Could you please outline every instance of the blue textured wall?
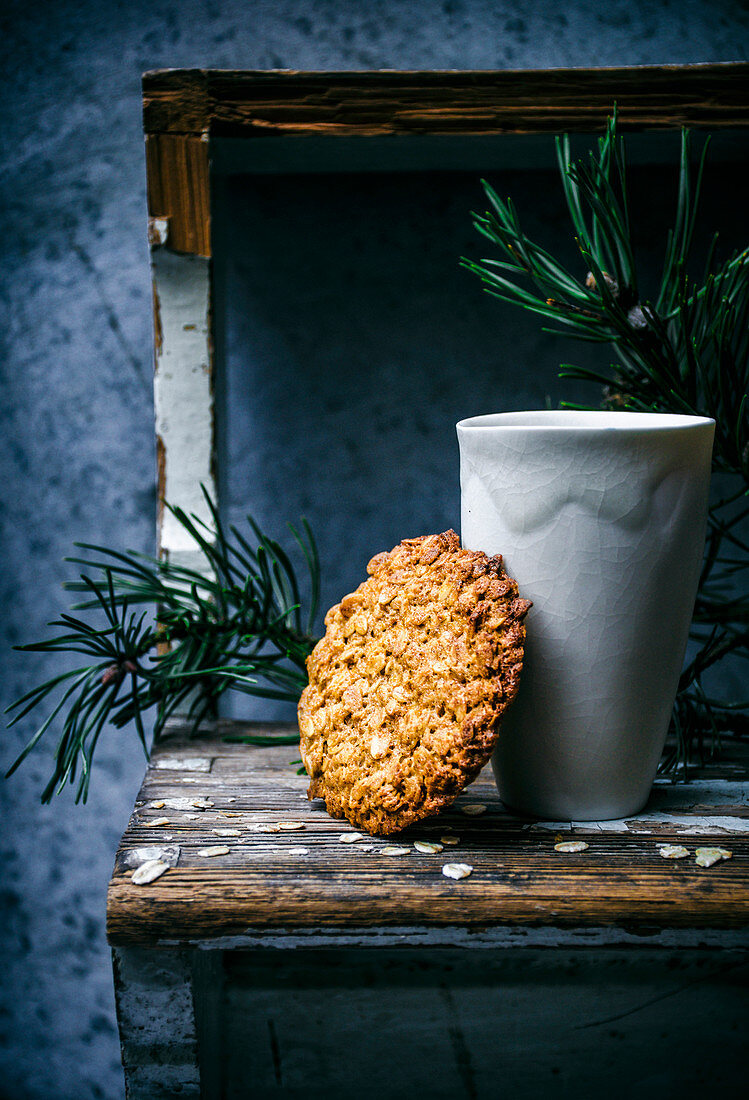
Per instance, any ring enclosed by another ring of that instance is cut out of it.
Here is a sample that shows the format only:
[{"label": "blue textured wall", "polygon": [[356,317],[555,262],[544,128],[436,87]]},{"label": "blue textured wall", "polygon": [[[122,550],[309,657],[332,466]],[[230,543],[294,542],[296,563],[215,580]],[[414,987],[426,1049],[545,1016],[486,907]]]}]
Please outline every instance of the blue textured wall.
[{"label": "blue textured wall", "polygon": [[[474,232],[469,212],[487,206],[475,171],[235,177],[224,187],[215,226],[217,283],[222,288],[217,313],[225,355],[226,402],[223,508],[238,525],[249,507],[262,526],[283,539],[284,522],[305,514],[313,524],[323,564],[322,611],[362,581],[367,559],[405,537],[460,525],[456,421],[476,413],[557,406],[561,400],[598,403],[598,388],[558,380],[560,361],[594,369],[609,361],[610,349],[545,334],[539,319],[482,293],[478,280],[458,265],[458,256],[484,256],[487,243]],[[556,169],[514,171],[484,170],[503,195],[513,195],[525,232],[560,256],[568,270],[584,275]],[[665,247],[664,228],[675,213],[676,159],[660,166],[630,163],[629,180],[635,253],[644,296],[654,293]],[[705,175],[694,255],[704,254],[709,235],[718,230],[723,255],[749,238],[745,164],[740,173],[714,161]],[[292,718],[294,708],[239,697],[229,712]],[[548,139],[546,164],[554,164],[554,141]],[[649,151],[663,144],[663,137],[652,135]]]},{"label": "blue textured wall", "polygon": [[[338,68],[498,68],[741,60],[747,57],[749,14],[741,2],[613,0],[608,3],[435,3],[278,0],[252,3],[143,0],[21,3],[6,0],[0,15],[3,271],[0,281],[0,368],[3,372],[0,508],[3,546],[1,684],[3,705],[58,667],[50,660],[8,652],[9,645],[40,636],[61,603],[62,560],[75,538],[151,550],[155,503],[152,429],[150,291],[145,243],[145,195],[140,113],[140,72],[166,66]],[[2,1000],[0,1004],[0,1095],[11,1098],[118,1097],[123,1092],[104,927],[105,890],[114,851],[144,767],[128,731],[102,742],[90,803],[76,809],[67,797],[44,809],[36,801],[50,762],[40,754],[0,788],[2,832]],[[423,348],[434,329],[426,287],[414,294],[401,272],[389,291],[373,272],[375,301],[391,308],[406,342],[389,349],[377,316],[358,315],[353,331],[375,341],[378,363],[367,385],[376,390],[373,439],[393,424],[408,443],[408,472],[403,478],[391,454],[376,453],[390,497],[404,495],[379,522],[385,542],[402,537],[409,499],[423,484],[418,525],[437,526],[456,520],[454,488],[443,494],[447,457],[434,468],[413,440],[451,425],[455,413],[483,407],[497,378],[490,372],[492,310],[452,268],[445,294],[472,306],[442,343],[453,360],[460,359],[466,340],[476,364],[476,401],[469,406],[441,358]],[[238,285],[255,302],[251,316],[227,315],[237,394],[245,394],[230,444],[243,465],[231,484],[231,508],[248,503],[267,519],[294,470],[283,470],[260,491],[249,475],[283,438],[249,445],[255,364],[240,370],[243,340],[254,341],[271,296],[291,274],[276,264],[271,289],[258,288],[256,271],[233,260]],[[463,181],[453,194],[444,181],[405,228],[413,249],[435,215],[449,230],[434,255],[441,263],[466,236],[464,212],[475,203]],[[421,394],[397,371],[398,357],[409,346],[431,378]],[[363,256],[384,255],[397,245],[399,215],[383,226],[378,247],[362,242]],[[32,729],[29,724],[5,735],[2,762],[8,765]],[[270,250],[283,207],[284,191],[276,191],[262,248]],[[513,387],[513,403],[538,402],[545,387],[538,380]],[[421,397],[432,409],[425,424],[403,412],[408,400]],[[320,372],[323,363],[297,329],[296,352]],[[320,387],[318,412],[355,395]],[[356,253],[341,248],[365,299],[373,284],[357,270]],[[265,398],[283,409],[283,378],[267,384]],[[361,457],[341,438],[354,486]],[[387,196],[375,193],[370,199],[385,218]],[[307,508],[302,484],[289,509]],[[342,579],[350,568],[342,553],[334,568]],[[305,201],[324,200],[313,188]],[[398,399],[388,408],[388,387]]]}]

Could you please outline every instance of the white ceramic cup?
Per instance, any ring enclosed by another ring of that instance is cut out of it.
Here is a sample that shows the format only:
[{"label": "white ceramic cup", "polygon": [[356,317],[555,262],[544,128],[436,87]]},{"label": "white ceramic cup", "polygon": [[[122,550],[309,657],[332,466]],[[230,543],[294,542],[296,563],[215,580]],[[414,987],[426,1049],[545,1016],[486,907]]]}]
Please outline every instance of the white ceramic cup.
[{"label": "white ceramic cup", "polygon": [[524,666],[518,696],[506,715],[492,763],[500,797],[510,808],[552,820],[617,819],[640,811],[647,800],[663,747],[686,647],[704,547],[714,420],[693,416],[616,412],[536,411],[477,416],[457,424],[461,461],[461,538],[466,548],[502,555],[523,596],[534,602],[528,615]]}]

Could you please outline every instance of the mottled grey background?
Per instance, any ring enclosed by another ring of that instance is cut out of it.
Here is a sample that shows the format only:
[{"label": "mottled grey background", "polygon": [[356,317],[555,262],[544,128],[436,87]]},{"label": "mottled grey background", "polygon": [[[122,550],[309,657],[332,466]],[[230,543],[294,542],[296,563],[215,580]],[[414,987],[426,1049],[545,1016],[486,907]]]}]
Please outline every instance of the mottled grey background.
[{"label": "mottled grey background", "polygon": [[[0,499],[3,538],[1,683],[3,705],[60,667],[54,661],[10,652],[10,645],[38,637],[61,605],[62,559],[76,539],[151,550],[155,510],[150,307],[140,106],[140,72],[166,66],[323,69],[540,67],[745,60],[749,41],[749,17],[744,3],[653,0],[550,3],[295,0],[253,3],[144,0],[21,3],[5,0],[0,15],[3,270],[0,285],[3,388]],[[559,358],[581,358],[483,297],[453,260],[472,246],[466,211],[481,202],[475,179],[442,175],[431,184],[416,176],[338,181],[334,195],[324,179],[231,183],[226,205],[241,231],[224,275],[236,282],[232,303],[222,318],[228,347],[230,400],[228,505],[233,515],[250,506],[270,528],[303,510],[320,518],[322,548],[329,561],[328,602],[359,577],[361,551],[458,520],[452,423],[460,414],[558,399],[553,369]],[[129,730],[103,741],[89,804],[75,808],[67,796],[45,809],[37,801],[50,761],[39,753],[8,783],[2,782],[0,1096],[10,1098],[119,1097],[123,1090],[104,926],[105,891],[113,856],[144,766]],[[553,234],[560,218],[540,202],[550,187],[542,177],[520,187],[535,224]],[[340,506],[357,532],[349,553],[330,505],[342,484]],[[2,762],[7,767],[32,729],[30,722],[5,735]]]}]

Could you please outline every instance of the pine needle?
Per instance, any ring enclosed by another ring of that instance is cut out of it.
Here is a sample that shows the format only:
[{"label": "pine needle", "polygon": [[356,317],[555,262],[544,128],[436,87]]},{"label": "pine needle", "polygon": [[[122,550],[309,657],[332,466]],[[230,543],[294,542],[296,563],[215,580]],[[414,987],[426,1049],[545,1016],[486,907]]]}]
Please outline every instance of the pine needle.
[{"label": "pine needle", "polygon": [[[232,528],[228,536],[207,493],[211,525],[175,507],[169,510],[197,542],[212,570],[210,576],[145,555],[88,544],[75,544],[90,555],[67,558],[86,571],[65,587],[86,597],[72,608],[78,615],[63,614],[49,626],[61,632],[50,638],[15,648],[24,651],[84,654],[88,663],[31,689],[7,708],[13,726],[36,708],[51,708],[7,774],[11,775],[62,715],[62,727],[52,774],[41,797],[45,803],[77,778],[76,801],[87,799],[95,748],[107,725],[120,729],[132,721],[145,754],[149,752],[143,714],[154,710],[154,739],[175,712],[187,713],[194,734],[206,716],[214,714],[219,697],[231,689],[258,697],[297,701],[306,683],[306,659],[317,640],[313,634],[320,584],[319,558],[310,526],[304,519],[300,530],[289,528],[304,560],[311,597],[302,630],[301,588],[290,555],[248,518],[249,540]],[[299,738],[248,738],[248,744],[291,743]],[[138,615],[129,608],[147,606]]]},{"label": "pine needle", "polygon": [[719,699],[702,689],[702,675],[722,663],[749,657],[749,544],[745,534],[749,481],[749,252],[746,248],[717,266],[715,236],[700,267],[692,262],[692,245],[708,145],[705,141],[693,173],[690,132],[682,131],[674,226],[667,232],[665,256],[655,301],[641,300],[632,238],[624,143],[618,136],[615,112],[587,160],[572,161],[568,136],[556,139],[557,163],[581,267],[578,274],[564,268],[549,251],[525,235],[512,200],[502,200],[490,183],[482,182],[490,210],[472,217],[477,232],[496,247],[501,259],[461,260],[461,264],[480,278],[487,293],[553,322],[544,331],[589,342],[609,343],[618,362],[595,370],[563,364],[559,376],[604,387],[603,408],[703,415],[717,421],[712,467],[731,485],[727,498],[710,506],[706,551],[696,604],[692,638],[701,645],[682,673],[672,724],[673,745],[661,764],[667,772],[683,774],[689,761],[717,750],[721,734],[745,735],[749,729],[748,706]]}]

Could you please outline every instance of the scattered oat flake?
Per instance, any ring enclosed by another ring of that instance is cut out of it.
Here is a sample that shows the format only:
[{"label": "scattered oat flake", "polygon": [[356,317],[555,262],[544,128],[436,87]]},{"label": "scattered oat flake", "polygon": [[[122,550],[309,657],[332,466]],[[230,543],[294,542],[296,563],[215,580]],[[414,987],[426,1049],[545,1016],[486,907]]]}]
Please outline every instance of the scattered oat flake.
[{"label": "scattered oat flake", "polygon": [[229,797],[226,799],[227,803],[232,803],[236,801],[237,800],[236,797]]},{"label": "scattered oat flake", "polygon": [[409,847],[400,846],[387,845],[380,850],[380,854],[391,856],[397,856],[409,854],[411,850]]},{"label": "scattered oat flake", "polygon": [[353,850],[357,852],[372,852],[375,847],[371,844],[357,844]]},{"label": "scattered oat flake", "polygon": [[215,835],[223,837],[236,837],[240,836],[240,830],[235,828],[228,828],[226,829],[214,829],[213,832]]},{"label": "scattered oat flake", "polygon": [[435,854],[441,852],[444,846],[440,843],[432,841],[415,840],[413,846],[417,851],[423,854]]},{"label": "scattered oat flake", "polygon": [[168,808],[178,810],[204,810],[212,808],[214,804],[212,800],[208,798],[199,798],[180,796],[165,799],[160,805],[152,804],[157,808]]},{"label": "scattered oat flake", "polygon": [[458,844],[460,840],[459,836],[451,834],[447,834],[440,837],[440,841],[445,845],[454,846]]},{"label": "scattered oat flake", "polygon": [[305,823],[298,821],[284,821],[278,822],[278,826],[281,831],[296,831],[305,829]]},{"label": "scattered oat flake", "polygon": [[682,845],[662,844],[658,846],[659,855],[666,859],[681,859],[689,856],[689,850]]},{"label": "scattered oat flake", "polygon": [[483,814],[487,809],[487,805],[482,803],[468,803],[459,808],[464,815],[471,816],[477,816]]},{"label": "scattered oat flake", "polygon": [[288,849],[288,853],[293,856],[304,856],[308,854],[308,849],[304,847],[293,847]]},{"label": "scattered oat flake", "polygon": [[463,863],[446,863],[442,868],[442,874],[446,877],[457,880],[465,878],[471,874],[473,870],[473,866]]},{"label": "scattered oat flake", "polygon": [[730,850],[718,847],[700,847],[695,850],[696,864],[701,867],[707,868],[720,861],[732,858],[732,853]]},{"label": "scattered oat flake", "polygon": [[580,841],[564,841],[554,845],[555,850],[562,853],[578,853],[588,848],[589,846],[586,842]]},{"label": "scattered oat flake", "polygon": [[158,801],[151,802],[151,807],[155,809],[162,809],[165,807],[165,803],[162,799]]},{"label": "scattered oat flake", "polygon": [[229,854],[230,848],[225,845],[216,845],[198,849],[197,855],[201,857],[214,857]]},{"label": "scattered oat flake", "polygon": [[133,849],[123,853],[123,861],[126,866],[133,869],[146,863],[155,861],[165,863],[170,866],[176,866],[180,855],[180,848],[177,844],[170,846],[146,846]]},{"label": "scattered oat flake", "polygon": [[144,823],[151,827],[157,827],[166,825],[170,824],[170,819],[165,817],[161,817],[148,821],[148,820]]},{"label": "scattered oat flake", "polygon": [[364,839],[364,835],[360,832],[349,832],[347,833],[343,833],[339,835],[339,842],[344,843],[351,844]]},{"label": "scattered oat flake", "polygon": [[251,825],[249,830],[253,832],[275,834],[280,832],[281,830],[278,825],[267,824]]},{"label": "scattered oat flake", "polygon": [[156,859],[146,861],[134,870],[131,877],[131,881],[137,885],[144,885],[152,882],[169,870],[169,864]]},{"label": "scattered oat flake", "polygon": [[221,811],[221,816],[228,819],[236,819],[241,818],[244,816],[241,812]]}]

